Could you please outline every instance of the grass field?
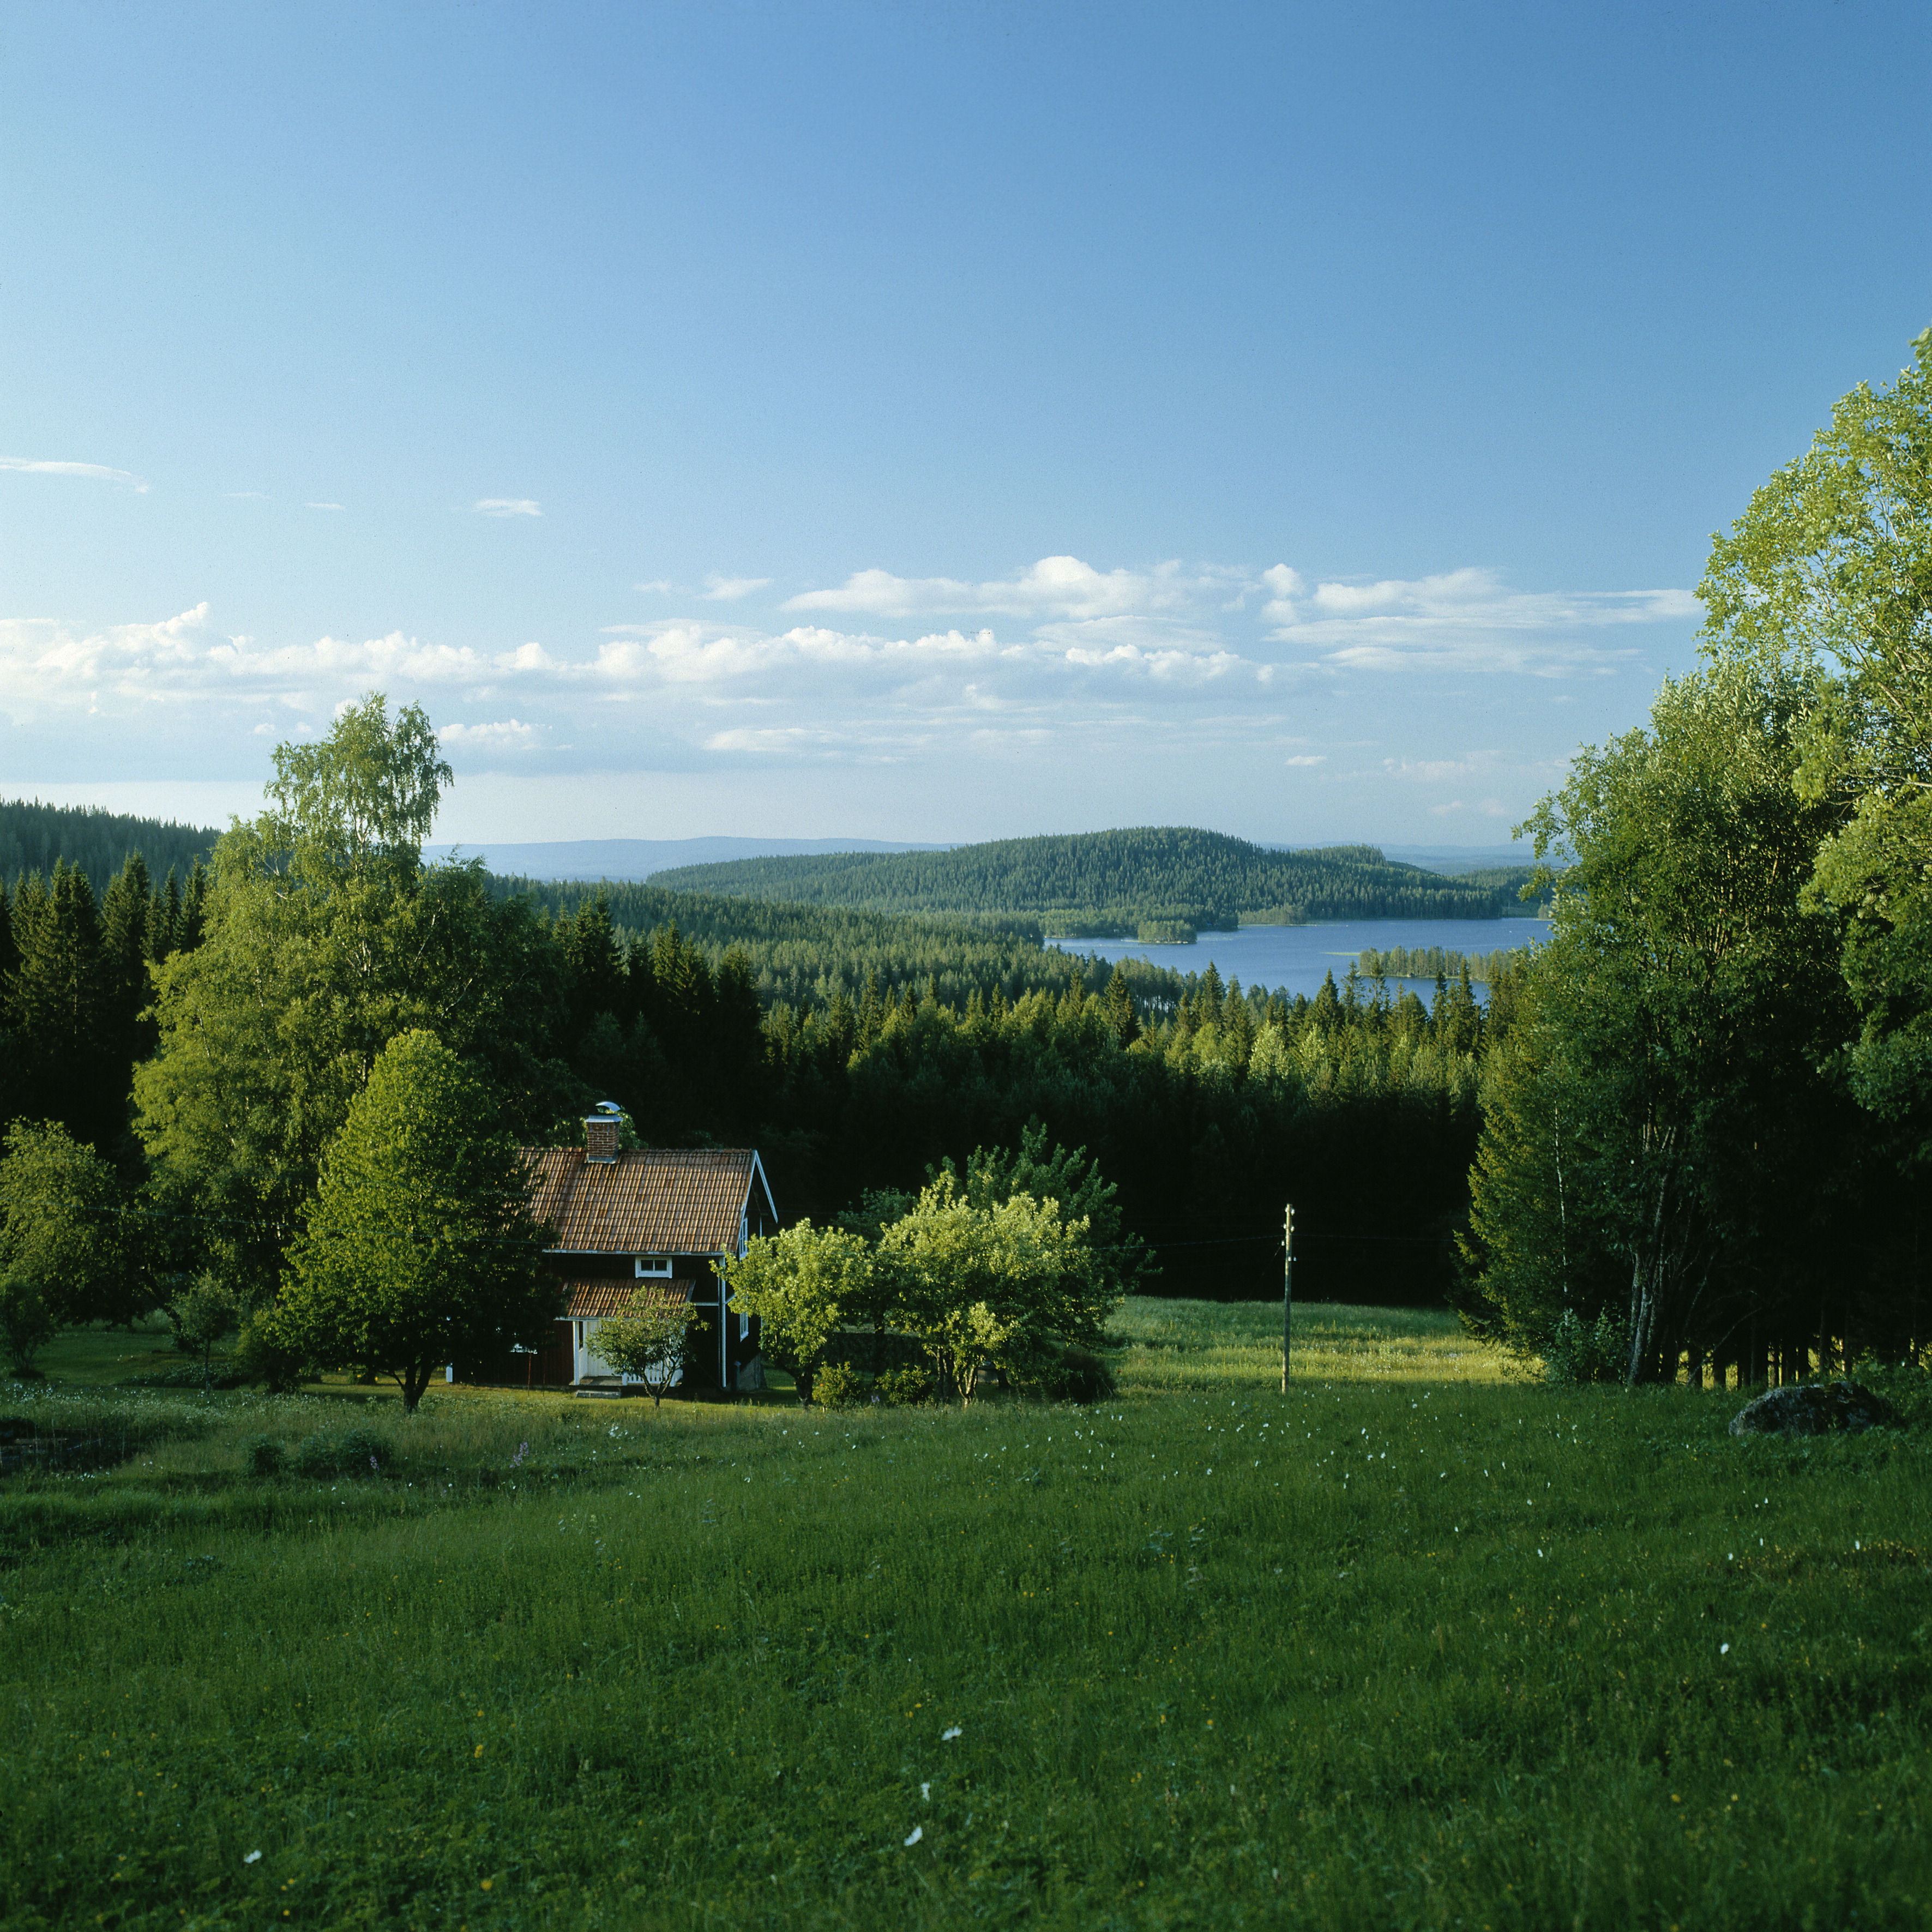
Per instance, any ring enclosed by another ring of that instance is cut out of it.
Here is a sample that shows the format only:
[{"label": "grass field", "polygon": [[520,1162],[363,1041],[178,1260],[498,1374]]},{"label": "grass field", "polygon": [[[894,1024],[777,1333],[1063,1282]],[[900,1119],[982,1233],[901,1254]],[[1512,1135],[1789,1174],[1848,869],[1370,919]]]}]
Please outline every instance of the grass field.
[{"label": "grass field", "polygon": [[[46,1356],[50,1382],[6,1392],[0,1416],[124,1460],[0,1481],[1,1918],[24,1927],[981,1925],[1611,1928],[1923,1927],[1932,1917],[1926,1822],[1932,1587],[1926,1438],[1890,1431],[1806,1448],[1727,1438],[1735,1394],[1552,1390],[1504,1373],[1444,1317],[1323,1306],[1298,1312],[1294,1388],[1282,1395],[1276,1312],[1147,1300],[1120,1316],[1120,1398],[1096,1410],[992,1402],[969,1411],[806,1412],[788,1403],[650,1406],[437,1390],[412,1421],[379,1393],[338,1384],[297,1399],[113,1388],[152,1366],[151,1338],[71,1336]],[[249,1440],[300,1441],[351,1420],[375,1432],[380,1472],[321,1481],[245,1474]]]}]

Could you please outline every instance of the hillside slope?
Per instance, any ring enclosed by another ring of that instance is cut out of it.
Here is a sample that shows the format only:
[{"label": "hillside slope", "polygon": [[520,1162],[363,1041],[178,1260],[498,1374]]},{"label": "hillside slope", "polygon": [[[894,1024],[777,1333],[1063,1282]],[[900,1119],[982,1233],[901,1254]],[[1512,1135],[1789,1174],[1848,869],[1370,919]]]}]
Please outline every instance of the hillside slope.
[{"label": "hillside slope", "polygon": [[1522,908],[1486,884],[1461,882],[1388,860],[1378,848],[1363,845],[1282,852],[1195,827],[1142,827],[1093,833],[1006,840],[935,851],[811,855],[681,868],[654,875],[652,884],[673,890],[896,913],[1038,919],[1050,934],[1180,937],[1178,928],[1226,929],[1240,923],[1388,917],[1486,918]]},{"label": "hillside slope", "polygon": [[23,872],[50,873],[56,861],[63,860],[86,873],[97,893],[103,892],[130,853],[140,852],[152,878],[158,884],[171,868],[184,877],[196,858],[206,862],[219,835],[216,830],[115,813],[98,807],[58,806],[22,800],[0,801],[0,878],[10,883]]}]

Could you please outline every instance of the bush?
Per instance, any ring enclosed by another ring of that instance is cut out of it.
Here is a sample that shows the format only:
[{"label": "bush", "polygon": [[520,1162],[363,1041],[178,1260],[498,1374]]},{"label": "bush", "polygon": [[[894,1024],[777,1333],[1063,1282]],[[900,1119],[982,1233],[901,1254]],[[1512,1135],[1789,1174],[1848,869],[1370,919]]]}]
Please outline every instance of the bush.
[{"label": "bush", "polygon": [[300,1352],[284,1339],[273,1322],[272,1310],[252,1315],[243,1323],[231,1356],[235,1374],[240,1383],[265,1385],[272,1394],[294,1394],[303,1381],[314,1379],[313,1366],[304,1359]]},{"label": "bush", "polygon": [[244,1444],[248,1474],[258,1478],[273,1477],[283,1472],[286,1459],[280,1442],[266,1436],[258,1436],[248,1438]]},{"label": "bush", "polygon": [[1085,1350],[1064,1346],[1057,1348],[1034,1364],[1025,1378],[1027,1387],[1051,1399],[1086,1404],[1111,1400],[1116,1393],[1116,1383],[1112,1370],[1102,1358]]},{"label": "bush", "polygon": [[1069,1349],[1062,1354],[1056,1373],[1058,1385],[1053,1392],[1060,1399],[1087,1405],[1112,1400],[1117,1392],[1116,1381],[1111,1366],[1100,1358],[1084,1350]]},{"label": "bush", "polygon": [[4,1345],[13,1375],[18,1378],[38,1378],[40,1372],[34,1367],[34,1356],[52,1339],[58,1328],[52,1307],[37,1283],[22,1275],[12,1274],[0,1280],[0,1345]]},{"label": "bush", "polygon": [[1607,1310],[1600,1313],[1593,1324],[1586,1328],[1573,1310],[1564,1310],[1543,1349],[1544,1381],[1561,1387],[1623,1382],[1628,1363],[1628,1342],[1622,1326]]},{"label": "bush", "polygon": [[878,1376],[874,1387],[877,1398],[889,1406],[910,1406],[928,1401],[932,1394],[932,1377],[929,1370],[922,1366],[913,1365],[897,1369]]},{"label": "bush", "polygon": [[872,1400],[873,1379],[847,1364],[820,1365],[813,1376],[812,1398],[818,1405],[828,1409],[843,1409],[866,1406]]},{"label": "bush", "polygon": [[1865,1360],[1852,1371],[1852,1377],[1894,1408],[1904,1426],[1917,1430],[1932,1426],[1932,1372],[1910,1362],[1882,1365]]},{"label": "bush", "polygon": [[322,1432],[304,1439],[289,1459],[289,1468],[298,1476],[318,1478],[380,1474],[390,1460],[390,1447],[385,1439],[365,1428],[353,1427],[339,1432]]}]

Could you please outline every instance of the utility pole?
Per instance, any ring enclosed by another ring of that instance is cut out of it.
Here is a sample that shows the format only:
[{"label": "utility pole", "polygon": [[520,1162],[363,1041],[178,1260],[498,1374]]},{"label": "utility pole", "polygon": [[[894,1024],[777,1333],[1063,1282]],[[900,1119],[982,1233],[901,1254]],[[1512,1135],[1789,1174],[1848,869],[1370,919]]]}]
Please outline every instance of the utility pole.
[{"label": "utility pole", "polygon": [[1285,1208],[1284,1229],[1283,1358],[1282,1388],[1284,1395],[1288,1391],[1293,1268],[1293,1212],[1292,1203]]}]

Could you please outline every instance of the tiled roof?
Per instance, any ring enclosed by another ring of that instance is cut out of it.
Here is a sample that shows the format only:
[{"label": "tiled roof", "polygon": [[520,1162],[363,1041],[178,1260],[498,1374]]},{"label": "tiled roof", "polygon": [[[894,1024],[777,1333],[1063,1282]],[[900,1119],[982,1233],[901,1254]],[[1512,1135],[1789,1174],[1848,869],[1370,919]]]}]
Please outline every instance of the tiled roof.
[{"label": "tiled roof", "polygon": [[636,1290],[647,1304],[652,1300],[688,1301],[694,1285],[689,1279],[668,1282],[601,1279],[563,1282],[559,1285],[568,1300],[564,1319],[584,1319],[608,1316],[616,1313]]},{"label": "tiled roof", "polygon": [[553,1231],[555,1249],[567,1252],[682,1254],[734,1253],[754,1175],[754,1152],[749,1149],[639,1149],[622,1151],[614,1162],[587,1162],[583,1148],[524,1150],[531,1172],[534,1210]]}]

